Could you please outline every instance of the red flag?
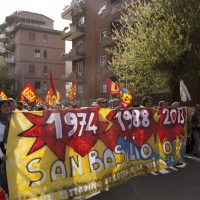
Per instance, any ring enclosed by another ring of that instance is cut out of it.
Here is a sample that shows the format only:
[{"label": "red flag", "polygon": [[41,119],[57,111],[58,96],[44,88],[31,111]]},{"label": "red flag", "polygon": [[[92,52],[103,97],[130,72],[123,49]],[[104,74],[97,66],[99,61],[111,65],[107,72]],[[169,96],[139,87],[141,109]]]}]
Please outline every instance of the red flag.
[{"label": "red flag", "polygon": [[35,101],[36,96],[35,96],[33,87],[32,87],[30,83],[27,83],[23,90],[20,92],[20,98],[22,98],[21,95],[23,95],[30,103]]},{"label": "red flag", "polygon": [[53,105],[60,100],[62,96],[58,91],[55,86],[51,71],[50,72],[50,86],[49,91],[48,89],[49,94],[47,92],[47,95],[49,95],[51,101],[52,106]]},{"label": "red flag", "polygon": [[54,97],[56,96],[53,96],[53,92],[50,86],[47,92],[46,99],[45,97],[47,105],[49,106],[53,106],[55,103],[56,102]]},{"label": "red flag", "polygon": [[43,106],[44,103],[40,95],[37,95],[36,98],[36,105],[42,104]]},{"label": "red flag", "polygon": [[24,96],[20,93],[18,102],[20,102],[24,104],[25,104]]},{"label": "red flag", "polygon": [[77,81],[76,83],[75,81],[71,88],[68,92],[68,97],[72,103],[75,99],[76,97],[76,95]]},{"label": "red flag", "polygon": [[119,88],[119,84],[117,84],[109,79],[107,77],[106,79],[107,87],[109,91],[110,94],[113,95],[119,95],[119,90],[120,92]]},{"label": "red flag", "polygon": [[6,95],[3,91],[4,90],[0,90],[0,100],[4,100],[8,99]]},{"label": "red flag", "polygon": [[124,107],[122,108],[126,108],[130,103],[131,105],[133,94],[130,90],[129,90],[125,88],[120,85],[119,86],[120,91],[120,95],[121,105]]}]

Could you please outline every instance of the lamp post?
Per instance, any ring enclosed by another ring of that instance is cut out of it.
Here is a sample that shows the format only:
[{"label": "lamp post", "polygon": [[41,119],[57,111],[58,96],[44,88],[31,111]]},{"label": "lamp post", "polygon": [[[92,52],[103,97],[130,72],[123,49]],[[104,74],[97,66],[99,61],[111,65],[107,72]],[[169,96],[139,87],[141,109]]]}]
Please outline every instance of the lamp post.
[{"label": "lamp post", "polygon": [[[0,49],[1,53],[3,50],[3,52],[7,52],[12,54],[18,58],[20,63],[21,63],[21,59],[20,56],[19,56],[16,54],[8,50],[1,48]],[[24,65],[23,67],[22,75],[23,81],[23,89],[24,87]]]}]

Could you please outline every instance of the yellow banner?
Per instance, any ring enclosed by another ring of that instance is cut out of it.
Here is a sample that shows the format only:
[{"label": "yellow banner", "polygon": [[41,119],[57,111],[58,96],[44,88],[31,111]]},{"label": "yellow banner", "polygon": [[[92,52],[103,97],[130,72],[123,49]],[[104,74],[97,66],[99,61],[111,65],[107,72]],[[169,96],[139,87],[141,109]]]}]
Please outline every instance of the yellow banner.
[{"label": "yellow banner", "polygon": [[87,109],[68,109],[57,111],[16,112],[12,115],[7,146],[7,172],[10,196],[11,200],[23,199],[40,200],[53,200],[78,199],[97,194],[101,191],[116,185],[141,174],[155,171],[169,167],[174,165],[180,161],[185,152],[186,140],[186,132],[187,108],[175,109],[132,109],[119,111],[106,109],[92,108]]}]

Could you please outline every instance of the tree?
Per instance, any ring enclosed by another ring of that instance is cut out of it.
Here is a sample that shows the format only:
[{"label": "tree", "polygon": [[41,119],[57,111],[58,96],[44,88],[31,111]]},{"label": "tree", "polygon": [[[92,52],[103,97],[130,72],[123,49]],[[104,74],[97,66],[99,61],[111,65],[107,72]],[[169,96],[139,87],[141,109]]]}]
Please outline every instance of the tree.
[{"label": "tree", "polygon": [[129,5],[125,5],[126,14],[122,14],[121,19],[121,26],[124,27],[123,31],[113,25],[114,27],[113,31],[114,35],[113,38],[116,42],[115,46],[106,50],[112,57],[108,67],[113,71],[117,78],[119,83],[133,91],[136,96],[142,96],[157,90],[167,88],[169,85],[173,90],[173,87],[177,81],[179,76],[187,76],[192,78],[198,74],[197,72],[200,68],[200,50],[199,46],[200,42],[200,10],[199,1],[195,0],[153,0],[147,3],[141,0],[138,4],[133,2]]},{"label": "tree", "polygon": [[15,85],[16,80],[15,73],[12,66],[6,62],[1,62],[0,65],[0,89],[4,91],[8,97],[16,98],[16,91],[12,89]]},{"label": "tree", "polygon": [[7,89],[8,79],[8,68],[6,64],[4,63],[0,63],[0,89],[2,90],[6,90]]}]

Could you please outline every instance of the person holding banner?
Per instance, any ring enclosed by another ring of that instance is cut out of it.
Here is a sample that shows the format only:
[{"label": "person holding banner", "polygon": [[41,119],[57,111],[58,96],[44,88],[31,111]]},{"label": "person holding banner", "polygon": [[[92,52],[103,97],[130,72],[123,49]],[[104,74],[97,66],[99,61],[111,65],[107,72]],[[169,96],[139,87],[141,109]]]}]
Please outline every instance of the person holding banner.
[{"label": "person holding banner", "polygon": [[72,108],[80,108],[80,105],[78,101],[75,101],[72,106]]},{"label": "person holding banner", "polygon": [[116,99],[113,99],[109,101],[110,109],[118,110],[122,109],[122,106],[119,99],[115,98]]},{"label": "person holding banner", "polygon": [[96,101],[96,102],[99,106],[101,108],[106,108],[107,104],[107,100],[104,98],[98,98]]},{"label": "person holding banner", "polygon": [[99,107],[99,106],[96,102],[92,102],[91,106],[89,107]]},{"label": "person holding banner", "polygon": [[60,102],[56,102],[53,107],[54,110],[61,110],[62,108],[62,104]]},{"label": "person holding banner", "polygon": [[198,158],[200,158],[200,104],[196,104],[195,108],[195,112],[192,115],[190,123],[192,128],[193,135],[195,143],[195,150]]},{"label": "person holding banner", "polygon": [[173,108],[179,108],[180,107],[180,103],[178,102],[173,102],[172,105]]},{"label": "person holding banner", "polygon": [[161,108],[167,108],[168,104],[165,100],[161,100],[163,101],[159,101],[159,105],[157,105]]},{"label": "person holding banner", "polygon": [[11,107],[11,111],[15,111],[16,109],[16,101],[12,98],[8,98],[8,102],[9,102]]},{"label": "person holding banner", "polygon": [[8,131],[10,122],[11,112],[11,108],[10,104],[8,100],[1,100],[0,103],[0,181],[1,187],[5,190],[6,194],[9,194],[8,189],[7,177],[6,170],[6,164],[5,160],[7,159],[6,155],[6,151],[5,144],[7,143]]},{"label": "person holding banner", "polygon": [[143,97],[141,104],[141,108],[148,107],[152,107],[152,101],[153,101],[152,97],[148,96],[144,96],[146,97]]}]

